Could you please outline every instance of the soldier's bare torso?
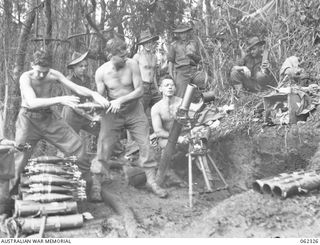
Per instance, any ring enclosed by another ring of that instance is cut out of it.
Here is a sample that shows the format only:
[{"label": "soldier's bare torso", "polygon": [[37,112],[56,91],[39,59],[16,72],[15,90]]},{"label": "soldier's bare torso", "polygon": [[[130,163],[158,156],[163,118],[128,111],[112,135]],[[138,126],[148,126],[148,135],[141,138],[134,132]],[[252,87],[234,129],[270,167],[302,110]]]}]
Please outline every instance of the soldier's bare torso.
[{"label": "soldier's bare torso", "polygon": [[152,53],[144,52],[142,52],[135,55],[134,59],[138,61],[141,74],[142,81],[145,82],[152,83],[154,78],[156,67],[157,60],[156,59],[156,55]]},{"label": "soldier's bare torso", "polygon": [[175,96],[171,99],[173,99],[170,104],[166,100],[162,100],[157,103],[154,105],[154,109],[159,115],[161,119],[163,128],[168,131],[170,131],[171,128],[174,120],[176,116],[176,113],[181,103],[182,99],[178,97]]},{"label": "soldier's bare torso", "polygon": [[99,73],[102,79],[107,91],[107,95],[109,99],[115,99],[128,94],[134,90],[132,79],[132,71],[131,66],[132,62],[136,62],[131,59],[127,59],[124,67],[118,70],[117,71],[111,61],[104,64],[100,67],[98,68],[97,73]]},{"label": "soldier's bare torso", "polygon": [[[54,86],[57,82],[57,80],[52,69],[50,69],[47,75],[42,79],[36,79],[34,75],[34,71],[33,70],[29,71],[23,73],[22,76],[24,76],[24,80],[23,82],[29,83],[33,90],[37,98],[48,98],[52,97],[52,91]],[[22,94],[22,106],[27,107],[23,93]]]}]

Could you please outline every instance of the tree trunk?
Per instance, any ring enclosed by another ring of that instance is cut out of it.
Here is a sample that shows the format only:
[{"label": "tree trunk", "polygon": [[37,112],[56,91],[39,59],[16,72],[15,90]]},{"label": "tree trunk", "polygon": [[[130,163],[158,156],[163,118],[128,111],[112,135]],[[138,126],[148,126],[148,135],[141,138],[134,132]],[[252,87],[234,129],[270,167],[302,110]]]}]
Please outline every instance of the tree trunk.
[{"label": "tree trunk", "polygon": [[20,104],[19,78],[24,68],[25,57],[28,44],[28,39],[36,14],[36,9],[32,9],[28,14],[25,22],[23,23],[18,41],[18,47],[16,52],[14,69],[13,72],[13,79],[10,79],[9,94],[9,106],[7,114],[7,122],[5,126],[5,130],[7,138],[14,138],[15,130],[15,123],[17,115],[19,110]]},{"label": "tree trunk", "polygon": [[49,40],[53,39],[52,38],[52,19],[51,12],[52,14],[51,7],[51,0],[46,0],[45,3],[45,8],[46,26],[45,43],[46,49],[47,51],[50,55],[50,60],[52,63],[53,49],[53,42]]},{"label": "tree trunk", "polygon": [[212,10],[210,2],[212,1],[209,0],[205,0],[205,9],[206,7],[205,16],[205,33],[207,37],[209,37],[211,33],[210,34],[210,29],[212,17]]},{"label": "tree trunk", "polygon": [[8,108],[10,95],[9,92],[9,79],[9,60],[11,47],[10,42],[10,40],[12,36],[11,31],[12,17],[12,8],[13,6],[11,1],[9,0],[4,0],[5,19],[4,23],[5,27],[4,29],[3,46],[4,50],[3,54],[4,64],[4,73],[5,77],[4,81],[4,85],[5,86],[1,85],[0,90],[0,94],[1,98],[4,98],[2,111],[1,112],[1,124],[2,136],[6,136],[8,137],[7,133],[6,126],[8,122]]}]

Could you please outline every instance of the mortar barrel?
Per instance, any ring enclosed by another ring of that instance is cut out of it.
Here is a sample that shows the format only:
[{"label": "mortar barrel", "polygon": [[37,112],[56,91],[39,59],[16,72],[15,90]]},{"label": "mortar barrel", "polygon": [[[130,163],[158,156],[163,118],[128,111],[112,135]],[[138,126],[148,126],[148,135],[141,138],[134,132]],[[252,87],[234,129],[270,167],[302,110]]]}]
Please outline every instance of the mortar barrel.
[{"label": "mortar barrel", "polygon": [[193,96],[194,93],[197,88],[198,87],[192,84],[188,84],[185,91],[184,96],[183,96],[181,104],[179,108],[184,110],[188,111],[192,100]]},{"label": "mortar barrel", "polygon": [[[64,229],[74,228],[78,228],[82,226],[84,221],[83,220],[83,215],[81,214],[70,214],[72,215],[56,216],[49,216],[47,219],[45,226],[45,231],[56,230],[58,231]],[[22,218],[22,217],[16,219],[21,228],[22,233],[34,233],[39,232],[41,225],[41,218]]]},{"label": "mortar barrel", "polygon": [[77,202],[58,202],[44,203],[40,203],[33,201],[16,200],[15,203],[15,215],[20,217],[24,217],[34,215],[43,215],[64,214],[74,214],[78,212],[77,206]]}]

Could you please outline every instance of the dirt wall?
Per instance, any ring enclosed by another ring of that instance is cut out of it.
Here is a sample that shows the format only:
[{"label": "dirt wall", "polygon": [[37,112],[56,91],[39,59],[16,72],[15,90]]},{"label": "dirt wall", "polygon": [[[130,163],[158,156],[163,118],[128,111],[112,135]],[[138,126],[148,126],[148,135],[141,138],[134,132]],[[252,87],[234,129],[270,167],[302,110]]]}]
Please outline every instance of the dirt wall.
[{"label": "dirt wall", "polygon": [[235,132],[222,137],[216,138],[210,142],[211,155],[222,172],[231,188],[234,192],[250,189],[254,180],[275,175],[279,173],[287,172],[303,168],[307,168],[311,161],[311,159],[317,150],[320,139],[320,131],[317,118],[313,117],[309,121],[290,126],[278,126],[260,128],[253,133],[248,128],[244,128],[240,131]]}]

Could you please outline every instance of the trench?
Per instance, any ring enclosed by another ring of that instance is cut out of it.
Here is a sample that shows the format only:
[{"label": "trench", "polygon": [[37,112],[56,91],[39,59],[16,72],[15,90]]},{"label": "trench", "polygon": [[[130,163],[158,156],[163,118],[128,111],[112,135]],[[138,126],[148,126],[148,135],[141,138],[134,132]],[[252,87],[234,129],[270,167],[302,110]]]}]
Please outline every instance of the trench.
[{"label": "trench", "polygon": [[[224,190],[211,193],[200,193],[204,184],[200,171],[193,167],[195,187],[194,205],[192,209],[188,208],[188,188],[168,187],[170,195],[168,199],[160,199],[144,188],[138,189],[127,185],[122,171],[118,169],[113,170],[112,174],[115,180],[111,186],[105,187],[115,196],[116,200],[127,206],[122,213],[118,214],[109,206],[102,203],[97,204],[89,203],[83,204],[82,210],[91,212],[96,219],[88,222],[80,229],[57,232],[47,232],[46,237],[185,237],[260,237],[272,237],[274,233],[258,230],[252,231],[252,227],[259,226],[271,232],[273,227],[277,228],[280,219],[282,227],[293,230],[290,234],[295,234],[293,221],[298,218],[307,224],[313,222],[310,217],[318,217],[316,213],[306,212],[304,207],[319,207],[320,203],[315,203],[315,196],[289,198],[284,201],[276,200],[252,191],[252,185],[255,180],[273,176],[299,169],[316,168],[320,163],[320,153],[318,149],[320,140],[319,115],[314,115],[306,121],[291,126],[279,125],[268,127],[263,127],[258,123],[253,123],[236,128],[223,135],[213,132],[208,144],[211,156],[229,185],[229,193]],[[187,180],[187,164],[185,160],[185,151],[178,158],[175,170],[181,177]],[[215,175],[215,188],[222,185],[217,175]],[[296,209],[299,202],[305,205]],[[247,223],[251,224],[249,233]],[[282,210],[283,206],[290,209]],[[290,213],[290,219],[285,215]]]}]

